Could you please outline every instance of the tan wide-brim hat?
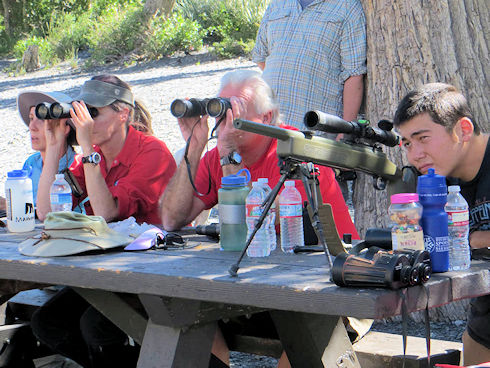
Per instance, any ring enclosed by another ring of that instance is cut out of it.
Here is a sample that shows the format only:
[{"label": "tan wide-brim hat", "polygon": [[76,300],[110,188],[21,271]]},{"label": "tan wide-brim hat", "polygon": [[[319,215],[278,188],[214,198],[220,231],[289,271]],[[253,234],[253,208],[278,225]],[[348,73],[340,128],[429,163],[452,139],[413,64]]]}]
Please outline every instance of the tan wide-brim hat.
[{"label": "tan wide-brim hat", "polygon": [[[20,115],[25,124],[29,127],[29,116],[30,108],[44,102],[51,103],[57,102],[62,103],[70,103],[74,100],[71,97],[61,92],[49,92],[31,91],[27,91],[19,94],[17,98],[17,107]],[[70,118],[67,122],[74,128],[75,128]]]},{"label": "tan wide-brim hat", "polygon": [[109,228],[103,217],[99,216],[90,216],[74,212],[50,212],[46,217],[44,224],[44,231],[40,234],[26,240],[19,244],[19,253],[29,256],[47,257],[72,255],[92,251],[102,251],[113,248],[125,246],[134,240],[132,237],[121,234]]}]

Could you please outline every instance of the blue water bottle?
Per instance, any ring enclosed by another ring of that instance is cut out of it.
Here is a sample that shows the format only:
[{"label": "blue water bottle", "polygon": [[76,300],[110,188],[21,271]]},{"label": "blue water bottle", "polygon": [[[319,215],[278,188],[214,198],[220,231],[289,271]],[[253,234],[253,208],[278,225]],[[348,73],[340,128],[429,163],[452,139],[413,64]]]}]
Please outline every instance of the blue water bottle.
[{"label": "blue water bottle", "polygon": [[433,168],[429,168],[427,175],[420,176],[418,179],[417,190],[419,197],[419,201],[423,207],[422,217],[420,221],[424,235],[424,241],[425,249],[430,252],[431,263],[433,272],[446,272],[449,268],[449,249],[448,226],[448,217],[444,207],[447,201],[447,189],[445,177],[440,175],[436,175]]}]

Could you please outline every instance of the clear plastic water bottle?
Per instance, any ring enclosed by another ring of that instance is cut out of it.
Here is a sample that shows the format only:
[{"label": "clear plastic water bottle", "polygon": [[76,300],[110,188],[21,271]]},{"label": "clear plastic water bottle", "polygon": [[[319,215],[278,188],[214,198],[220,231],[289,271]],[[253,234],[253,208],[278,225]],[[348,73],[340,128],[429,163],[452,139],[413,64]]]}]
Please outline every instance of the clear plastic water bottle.
[{"label": "clear plastic water bottle", "polygon": [[285,188],[281,193],[279,199],[279,204],[281,236],[281,248],[284,253],[292,253],[295,246],[304,246],[303,220],[302,215],[302,201],[300,193],[295,187],[295,181],[285,181]]},{"label": "clear plastic water bottle", "polygon": [[71,187],[65,179],[63,174],[56,174],[55,179],[51,186],[50,191],[50,195],[51,211],[53,212],[72,211],[72,194]]},{"label": "clear plastic water bottle", "polygon": [[456,185],[448,187],[448,193],[447,202],[445,206],[445,210],[448,215],[449,252],[449,270],[453,271],[460,270],[464,270],[470,268],[470,258],[471,258],[469,242],[468,238],[469,234],[469,219],[468,204],[460,192],[460,187]]},{"label": "clear plastic water bottle", "polygon": [[[275,228],[276,210],[276,206],[274,202],[269,210],[268,217],[267,221],[268,225],[269,240],[270,250],[273,251],[276,249],[277,243],[276,232]],[[267,197],[272,190],[268,184],[268,178],[259,178],[257,182],[261,183]]]},{"label": "clear plastic water bottle", "polygon": [[[252,188],[246,199],[246,221],[248,230],[247,239],[249,238],[255,227],[263,210],[261,206],[266,196],[266,194],[261,183],[257,182],[252,182]],[[252,240],[247,250],[247,255],[250,257],[264,257],[270,255],[269,234],[268,231],[267,216],[266,218]]]}]

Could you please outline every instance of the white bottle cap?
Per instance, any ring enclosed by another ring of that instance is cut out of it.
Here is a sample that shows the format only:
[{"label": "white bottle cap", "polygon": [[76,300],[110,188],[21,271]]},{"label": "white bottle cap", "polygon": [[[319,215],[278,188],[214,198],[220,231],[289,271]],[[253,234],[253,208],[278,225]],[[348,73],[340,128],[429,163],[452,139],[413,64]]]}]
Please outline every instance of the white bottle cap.
[{"label": "white bottle cap", "polygon": [[458,185],[453,185],[448,187],[448,192],[460,192],[460,186]]},{"label": "white bottle cap", "polygon": [[260,183],[268,183],[268,178],[258,178],[257,182],[258,181]]},{"label": "white bottle cap", "polygon": [[64,179],[64,174],[56,174],[55,177],[56,180],[60,179]]},{"label": "white bottle cap", "polygon": [[258,181],[254,181],[253,183],[252,181],[252,187],[258,187],[260,183]]},{"label": "white bottle cap", "polygon": [[295,187],[295,181],[291,180],[287,180],[289,181],[285,181],[284,185],[286,186],[284,187]]}]

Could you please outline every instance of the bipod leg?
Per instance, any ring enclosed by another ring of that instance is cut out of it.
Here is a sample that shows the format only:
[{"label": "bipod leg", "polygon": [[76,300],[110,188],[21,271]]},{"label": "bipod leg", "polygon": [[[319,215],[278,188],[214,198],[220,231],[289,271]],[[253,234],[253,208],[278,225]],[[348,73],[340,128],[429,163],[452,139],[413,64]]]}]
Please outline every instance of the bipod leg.
[{"label": "bipod leg", "polygon": [[[307,197],[308,203],[310,204],[312,211],[312,225],[316,231],[323,249],[326,256],[329,267],[332,269],[332,263],[331,258],[326,242],[323,230],[323,227],[320,221],[318,214],[318,205],[316,195],[316,187],[314,188],[315,195],[315,199],[313,199],[311,189],[308,181],[311,177],[311,171],[305,165],[301,165],[301,178]],[[312,185],[317,186],[314,181]],[[317,180],[314,177],[313,180]],[[314,166],[312,165],[314,171]]]},{"label": "bipod leg", "polygon": [[265,201],[265,206],[257,222],[254,227],[253,231],[248,238],[244,248],[241,253],[236,263],[232,265],[228,271],[231,276],[236,277],[239,267],[239,265],[256,233],[259,230],[263,223],[265,218],[267,215],[278,194],[280,189],[288,177],[290,173],[283,173],[279,181],[268,196]]}]

